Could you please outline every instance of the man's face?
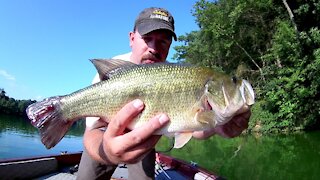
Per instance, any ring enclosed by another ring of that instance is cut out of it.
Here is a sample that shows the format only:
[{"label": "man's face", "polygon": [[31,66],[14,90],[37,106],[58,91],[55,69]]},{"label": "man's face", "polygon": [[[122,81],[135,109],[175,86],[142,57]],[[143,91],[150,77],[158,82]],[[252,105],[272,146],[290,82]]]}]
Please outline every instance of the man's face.
[{"label": "man's face", "polygon": [[169,31],[165,30],[157,30],[141,36],[137,30],[134,32],[130,32],[130,46],[132,50],[131,61],[134,63],[139,64],[152,63],[163,62],[166,60],[172,40],[172,36]]}]

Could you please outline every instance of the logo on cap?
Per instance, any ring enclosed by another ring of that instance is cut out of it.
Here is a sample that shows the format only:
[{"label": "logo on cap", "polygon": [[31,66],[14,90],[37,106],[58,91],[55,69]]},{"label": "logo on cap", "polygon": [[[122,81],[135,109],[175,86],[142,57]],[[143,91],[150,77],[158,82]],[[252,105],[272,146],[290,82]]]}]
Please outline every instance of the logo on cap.
[{"label": "logo on cap", "polygon": [[155,10],[155,12],[154,10],[150,16],[150,18],[161,19],[166,21],[169,22],[169,16],[167,12],[159,10]]}]

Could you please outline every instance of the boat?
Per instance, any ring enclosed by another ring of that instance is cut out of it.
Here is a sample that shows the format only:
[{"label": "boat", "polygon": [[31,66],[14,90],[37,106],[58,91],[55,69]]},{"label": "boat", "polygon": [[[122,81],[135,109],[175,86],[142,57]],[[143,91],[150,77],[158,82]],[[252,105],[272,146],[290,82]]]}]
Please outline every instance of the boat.
[{"label": "boat", "polygon": [[[63,151],[63,153],[54,155],[40,156],[26,158],[4,159],[0,160],[0,179],[38,179],[40,180],[45,179],[49,180],[56,179],[72,180],[76,179],[77,171],[82,152],[68,153]],[[185,179],[208,180],[216,180],[225,179],[212,173],[192,162],[191,163],[157,152],[156,155],[155,178],[163,180],[168,179],[181,180]],[[126,164],[119,164],[112,177],[113,180],[126,180],[128,175]]]}]

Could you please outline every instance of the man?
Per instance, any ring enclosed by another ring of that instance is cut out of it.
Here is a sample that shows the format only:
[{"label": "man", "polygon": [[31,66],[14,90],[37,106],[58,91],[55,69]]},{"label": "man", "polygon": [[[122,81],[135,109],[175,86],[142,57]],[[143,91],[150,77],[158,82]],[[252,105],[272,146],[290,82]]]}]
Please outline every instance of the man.
[{"label": "man", "polygon": [[[144,104],[141,100],[137,99],[126,104],[108,124],[102,118],[98,121],[102,122],[104,127],[108,126],[106,132],[99,129],[86,130],[84,136],[84,143],[85,149],[81,161],[78,174],[78,179],[93,179],[110,178],[117,164],[122,163],[128,164],[129,175],[129,179],[154,179],[154,166],[155,156],[154,147],[160,138],[160,136],[152,134],[166,124],[170,120],[167,115],[162,113],[152,118],[148,123],[141,127],[126,133],[126,125],[130,123],[144,108]],[[129,33],[130,46],[133,52],[113,58],[126,60],[138,64],[163,62],[166,60],[172,40],[178,40],[174,31],[174,20],[171,14],[167,10],[160,8],[147,8],[142,11],[136,19],[133,32]],[[248,120],[250,116],[250,109],[248,111],[234,118],[228,123],[210,131],[194,132],[194,137],[201,139],[207,138],[216,133],[225,137],[231,137],[238,136],[242,131],[248,127]],[[98,82],[98,76],[96,76],[94,82]],[[90,118],[87,118],[87,123],[90,123]]]}]

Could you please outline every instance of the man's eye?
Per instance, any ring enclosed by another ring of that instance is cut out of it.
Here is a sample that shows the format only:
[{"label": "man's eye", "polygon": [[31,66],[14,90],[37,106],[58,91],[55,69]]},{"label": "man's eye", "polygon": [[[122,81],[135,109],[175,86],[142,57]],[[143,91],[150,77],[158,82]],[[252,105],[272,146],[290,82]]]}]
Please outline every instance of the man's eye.
[{"label": "man's eye", "polygon": [[146,36],[143,36],[142,39],[146,42],[152,41],[151,40],[151,38]]},{"label": "man's eye", "polygon": [[164,40],[160,42],[162,43],[160,44],[164,45],[168,45],[169,43],[169,42]]}]

